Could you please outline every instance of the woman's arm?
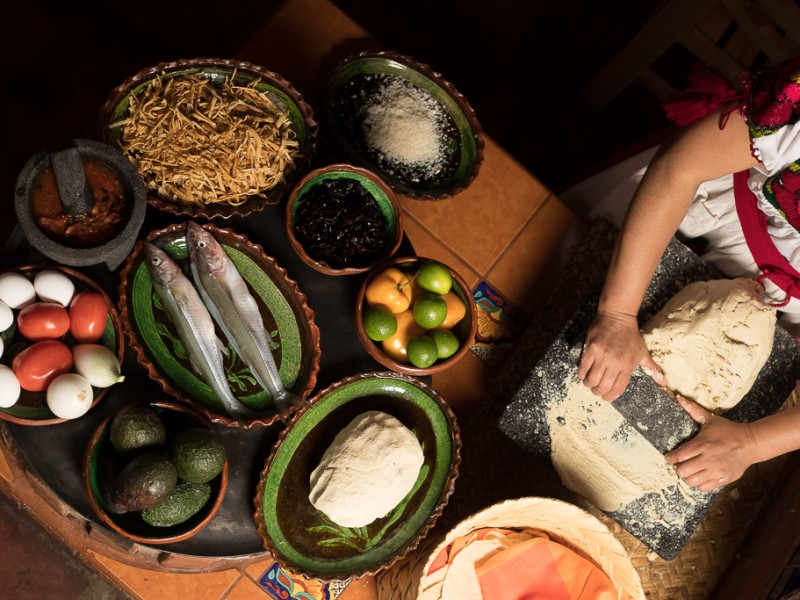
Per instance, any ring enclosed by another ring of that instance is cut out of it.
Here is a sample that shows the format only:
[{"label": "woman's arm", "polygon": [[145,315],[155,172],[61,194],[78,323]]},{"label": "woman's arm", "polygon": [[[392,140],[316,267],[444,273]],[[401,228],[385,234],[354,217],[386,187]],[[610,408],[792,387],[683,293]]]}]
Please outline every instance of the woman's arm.
[{"label": "woman's arm", "polygon": [[751,423],[736,423],[711,413],[694,402],[678,397],[678,402],[702,428],[694,438],[666,456],[667,461],[674,466],[677,473],[686,482],[702,491],[707,492],[738,479],[750,465],[768,460],[800,448],[800,406],[770,415]]},{"label": "woman's arm", "polygon": [[638,326],[637,315],[645,293],[665,249],[684,217],[701,183],[755,166],[758,162],[751,154],[747,124],[738,112],[732,113],[724,129],[718,128],[722,111],[717,111],[683,128],[658,150],[638,187],[624,220],[600,298],[596,317],[588,331],[578,373],[584,384],[606,400],[614,400],[626,389],[632,371],[639,365],[658,376],[660,372],[647,351]]}]

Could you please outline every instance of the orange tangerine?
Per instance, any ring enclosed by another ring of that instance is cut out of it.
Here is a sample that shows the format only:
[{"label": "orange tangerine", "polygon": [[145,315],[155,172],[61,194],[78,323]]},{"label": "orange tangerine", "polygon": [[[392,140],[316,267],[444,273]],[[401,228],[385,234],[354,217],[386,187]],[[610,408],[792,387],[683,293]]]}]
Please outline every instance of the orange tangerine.
[{"label": "orange tangerine", "polygon": [[401,313],[409,308],[412,298],[412,288],[409,282],[412,277],[396,268],[391,267],[378,274],[367,287],[365,291],[366,302],[371,306],[382,305],[395,314]]},{"label": "orange tangerine", "polygon": [[407,364],[409,361],[407,354],[407,346],[409,341],[416,336],[426,331],[415,322],[413,314],[411,310],[407,310],[396,314],[397,324],[397,329],[394,335],[385,340],[380,343],[383,352],[396,361]]},{"label": "orange tangerine", "polygon": [[466,313],[466,307],[463,301],[451,290],[442,296],[447,306],[447,313],[445,319],[438,327],[442,329],[450,329],[463,319]]}]

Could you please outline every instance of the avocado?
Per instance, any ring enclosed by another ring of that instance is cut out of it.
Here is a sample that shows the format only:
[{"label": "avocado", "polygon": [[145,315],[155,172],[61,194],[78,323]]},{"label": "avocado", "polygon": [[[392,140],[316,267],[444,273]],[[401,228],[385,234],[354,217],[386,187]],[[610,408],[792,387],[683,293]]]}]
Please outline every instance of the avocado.
[{"label": "avocado", "polygon": [[222,471],[226,460],[226,452],[224,446],[213,431],[198,427],[191,427],[180,431],[171,439],[168,446],[171,457],[176,467],[178,475],[182,480],[192,483],[204,483],[210,481]]},{"label": "avocado", "polygon": [[135,457],[125,466],[110,488],[106,499],[111,511],[117,514],[134,511],[140,511],[151,508],[166,499],[174,490],[177,484],[177,470],[165,451],[154,451]]},{"label": "avocado", "polygon": [[146,449],[153,449],[164,446],[166,442],[166,433],[164,425],[158,415],[150,408],[139,405],[135,405],[122,408],[112,420],[110,426],[110,440],[112,445],[121,456],[129,458]]},{"label": "avocado", "polygon": [[180,482],[171,495],[163,501],[152,508],[142,511],[141,516],[146,523],[156,527],[168,527],[182,523],[199,512],[207,503],[211,495],[211,486],[208,482],[199,484],[184,482]]}]

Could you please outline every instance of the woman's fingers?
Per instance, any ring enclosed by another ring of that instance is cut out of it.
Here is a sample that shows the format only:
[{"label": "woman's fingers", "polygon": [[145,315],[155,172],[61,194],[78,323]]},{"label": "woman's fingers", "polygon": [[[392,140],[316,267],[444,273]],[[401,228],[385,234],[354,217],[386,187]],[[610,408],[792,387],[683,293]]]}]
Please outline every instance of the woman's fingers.
[{"label": "woman's fingers", "polygon": [[713,414],[695,402],[689,400],[677,394],[676,400],[695,422],[703,426],[709,421]]}]

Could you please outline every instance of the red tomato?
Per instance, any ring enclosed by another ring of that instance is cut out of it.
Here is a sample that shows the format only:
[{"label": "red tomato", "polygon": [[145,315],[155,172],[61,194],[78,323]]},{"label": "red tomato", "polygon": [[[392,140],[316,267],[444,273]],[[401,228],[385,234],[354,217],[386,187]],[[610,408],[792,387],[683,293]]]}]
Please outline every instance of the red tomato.
[{"label": "red tomato", "polygon": [[26,338],[32,341],[36,341],[61,338],[70,328],[70,318],[66,309],[59,304],[52,302],[36,302],[21,309],[17,317],[17,323],[21,334]]},{"label": "red tomato", "polygon": [[44,391],[56,376],[68,372],[72,369],[73,361],[72,353],[69,347],[62,342],[55,340],[45,340],[34,343],[17,354],[12,363],[12,369],[17,377],[22,388],[34,392]]},{"label": "red tomato", "polygon": [[85,291],[76,294],[70,304],[69,312],[70,320],[70,332],[77,341],[83,343],[98,341],[101,337],[106,325],[108,314],[108,307],[104,298],[99,292]]}]

